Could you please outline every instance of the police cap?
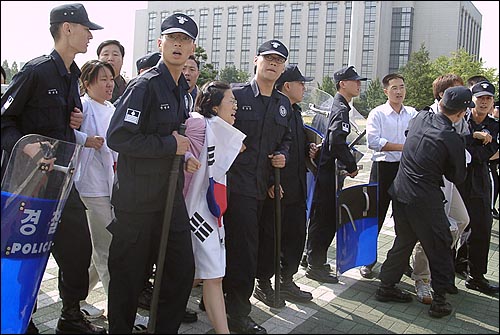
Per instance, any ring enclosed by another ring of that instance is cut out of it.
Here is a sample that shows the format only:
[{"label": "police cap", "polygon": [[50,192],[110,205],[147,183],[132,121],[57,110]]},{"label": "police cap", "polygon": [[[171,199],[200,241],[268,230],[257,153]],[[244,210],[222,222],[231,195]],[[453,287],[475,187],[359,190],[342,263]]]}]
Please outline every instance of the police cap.
[{"label": "police cap", "polygon": [[495,92],[495,88],[490,82],[486,81],[482,81],[480,82],[475,84],[471,89],[473,96],[477,97],[486,96],[484,95],[490,96],[494,96]]},{"label": "police cap", "polygon": [[286,82],[292,82],[296,81],[303,82],[309,82],[313,80],[315,78],[309,77],[304,77],[300,71],[297,65],[294,65],[290,64],[286,66],[285,70],[281,75],[276,82],[276,85],[280,85],[285,83]]},{"label": "police cap", "polygon": [[147,69],[152,67],[156,65],[160,59],[161,57],[161,53],[159,52],[154,52],[146,55],[140,58],[136,61],[137,72],[139,73],[142,69]]},{"label": "police cap", "polygon": [[285,45],[281,42],[277,40],[269,40],[260,45],[257,51],[257,55],[277,54],[278,55],[286,59],[288,58],[288,50]]},{"label": "police cap", "polygon": [[171,15],[164,20],[161,25],[161,33],[162,35],[174,33],[183,33],[195,40],[198,34],[198,28],[196,22],[190,17],[184,14],[180,13],[176,13]]},{"label": "police cap", "polygon": [[339,70],[334,73],[334,81],[337,83],[341,81],[347,81],[349,80],[354,81],[358,80],[362,81],[366,81],[368,79],[358,75],[358,74],[354,68],[354,66],[348,66],[350,67],[345,67]]},{"label": "police cap", "polygon": [[464,86],[454,86],[456,87],[451,87],[445,90],[442,100],[442,103],[445,108],[452,111],[461,110],[468,108],[474,108],[475,106],[474,102],[472,102],[472,92]]},{"label": "police cap", "polygon": [[94,23],[89,20],[88,15],[83,5],[79,3],[75,3],[73,4],[67,4],[61,5],[52,9],[50,15],[50,24],[65,22],[77,23],[83,25],[87,27],[91,30],[99,30],[103,29],[103,27]]}]

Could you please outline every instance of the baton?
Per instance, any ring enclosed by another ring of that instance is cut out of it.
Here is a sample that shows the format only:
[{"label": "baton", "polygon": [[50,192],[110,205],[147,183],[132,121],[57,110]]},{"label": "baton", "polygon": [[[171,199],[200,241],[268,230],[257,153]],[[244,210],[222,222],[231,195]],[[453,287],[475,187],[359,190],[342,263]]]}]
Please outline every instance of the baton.
[{"label": "baton", "polygon": [[[161,233],[158,257],[156,264],[156,271],[154,279],[153,291],[150,308],[149,320],[147,330],[151,334],[155,333],[156,327],[156,323],[160,289],[162,278],[169,234],[169,229],[170,229],[173,205],[181,160],[182,155],[176,155],[173,160],[168,182],[168,190],[166,199],[162,230]],[[180,135],[184,135],[186,127],[184,124],[180,124],[178,132]]]},{"label": "baton", "polygon": [[[274,222],[275,226],[275,236],[274,240],[275,244],[275,259],[275,283],[274,306],[277,308],[281,306],[279,305],[280,299],[280,287],[281,267],[280,263],[281,245],[281,215],[280,182],[280,168],[274,166],[274,192],[275,214],[275,218]],[[280,154],[280,152],[275,152],[274,155]]]}]

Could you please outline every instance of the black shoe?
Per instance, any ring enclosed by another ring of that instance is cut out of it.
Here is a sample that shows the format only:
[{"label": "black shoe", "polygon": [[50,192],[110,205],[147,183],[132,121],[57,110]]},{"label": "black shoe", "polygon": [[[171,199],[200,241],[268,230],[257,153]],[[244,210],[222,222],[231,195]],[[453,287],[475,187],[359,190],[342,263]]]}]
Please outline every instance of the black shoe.
[{"label": "black shoe", "polygon": [[228,314],[227,318],[228,324],[228,328],[233,332],[241,334],[267,334],[266,329],[261,326],[254,321],[248,316],[240,317],[230,317]]},{"label": "black shoe", "polygon": [[407,292],[405,292],[394,286],[392,287],[384,287],[380,286],[377,290],[375,297],[377,301],[387,302],[391,301],[398,302],[411,302],[412,300],[411,294]]},{"label": "black shoe", "polygon": [[373,265],[364,265],[366,266],[361,266],[359,272],[360,270],[360,273],[363,278],[370,279],[374,277],[372,269],[373,267]]},{"label": "black shoe", "polygon": [[465,286],[470,289],[478,291],[488,295],[498,294],[499,293],[499,289],[498,285],[496,285],[490,284],[488,280],[483,277],[473,278],[474,277],[470,277],[465,281]]},{"label": "black shoe", "polygon": [[261,301],[270,307],[277,308],[281,308],[286,305],[284,299],[280,296],[276,305],[275,298],[275,292],[271,286],[269,280],[257,280],[257,283],[253,295],[255,298]]},{"label": "black shoe", "polygon": [[440,318],[445,316],[450,315],[453,309],[451,305],[447,302],[443,301],[444,302],[439,302],[434,299],[433,300],[430,307],[428,311],[429,316],[436,318]]},{"label": "black shoe", "polygon": [[458,288],[454,285],[451,285],[453,286],[449,286],[446,290],[446,293],[454,295],[459,293],[459,292]]},{"label": "black shoe", "polygon": [[410,278],[412,277],[413,269],[408,263],[406,270],[405,268],[404,275],[405,275]]},{"label": "black shoe", "polygon": [[310,292],[303,291],[291,280],[281,283],[280,288],[280,296],[286,300],[293,302],[307,302],[312,300],[314,298]]},{"label": "black shoe", "polygon": [[322,282],[334,284],[338,283],[338,278],[334,275],[329,272],[330,271],[325,270],[324,266],[320,266],[318,267],[309,265],[306,271],[306,277],[317,281]]},{"label": "black shoe", "polygon": [[186,308],[185,313],[181,322],[184,323],[193,323],[197,321],[198,319],[197,313],[194,311],[188,308]]},{"label": "black shoe", "polygon": [[[301,260],[300,265],[301,266],[307,269],[308,266],[307,255],[303,255]],[[332,271],[332,269],[329,263],[326,263],[322,265],[326,271]]]},{"label": "black shoe", "polygon": [[32,319],[30,319],[27,329],[25,333],[26,334],[39,334],[39,330],[34,323]]},{"label": "black shoe", "polygon": [[152,297],[153,289],[152,284],[150,287],[148,286],[144,288],[143,289],[138,299],[138,306],[143,309],[150,310],[150,308]]},{"label": "black shoe", "polygon": [[198,304],[200,310],[205,311],[206,311],[205,304],[204,306],[203,296],[200,300],[199,306]]},{"label": "black shoe", "polygon": [[94,325],[84,317],[82,313],[81,318],[69,320],[61,316],[58,321],[57,326],[55,330],[56,334],[108,334],[105,328],[95,325]]},{"label": "black shoe", "polygon": [[464,280],[466,280],[469,276],[467,261],[465,261],[458,264],[456,264],[455,267],[455,275],[460,278]]}]

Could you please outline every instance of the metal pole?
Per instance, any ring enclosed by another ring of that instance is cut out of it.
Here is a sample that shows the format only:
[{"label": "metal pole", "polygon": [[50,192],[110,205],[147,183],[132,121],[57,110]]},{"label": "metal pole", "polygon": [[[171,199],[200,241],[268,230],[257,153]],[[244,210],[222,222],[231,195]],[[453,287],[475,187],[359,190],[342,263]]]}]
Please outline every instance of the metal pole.
[{"label": "metal pole", "polygon": [[274,258],[275,262],[275,286],[274,303],[274,307],[280,307],[280,288],[281,266],[280,262],[281,246],[281,213],[280,172],[280,168],[274,167],[274,191],[275,213],[275,234],[274,238],[275,246]]},{"label": "metal pole", "polygon": [[[148,333],[153,334],[156,330],[156,325],[158,305],[162,277],[164,270],[164,266],[170,227],[176,188],[181,160],[182,155],[176,155],[173,160],[168,182],[168,190],[166,199],[164,216],[159,249],[158,258],[156,264],[156,270],[154,278],[153,292],[151,301],[148,326],[147,329]],[[184,124],[181,124],[178,131],[179,135],[184,135],[186,127]]]}]

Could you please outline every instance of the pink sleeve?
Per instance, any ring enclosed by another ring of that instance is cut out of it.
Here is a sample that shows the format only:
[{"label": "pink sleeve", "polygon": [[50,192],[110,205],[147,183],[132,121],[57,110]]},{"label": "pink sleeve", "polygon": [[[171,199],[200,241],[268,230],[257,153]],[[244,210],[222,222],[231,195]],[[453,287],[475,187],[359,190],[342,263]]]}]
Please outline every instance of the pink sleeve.
[{"label": "pink sleeve", "polygon": [[[186,162],[190,157],[200,158],[199,157],[204,144],[205,138],[205,133],[206,123],[204,117],[191,117],[186,120],[186,129],[185,136],[189,138],[190,143],[190,147],[188,152],[186,152],[185,157]],[[184,171],[185,179],[183,192],[184,196],[186,195],[190,185],[192,178],[193,174],[186,171]]]}]

